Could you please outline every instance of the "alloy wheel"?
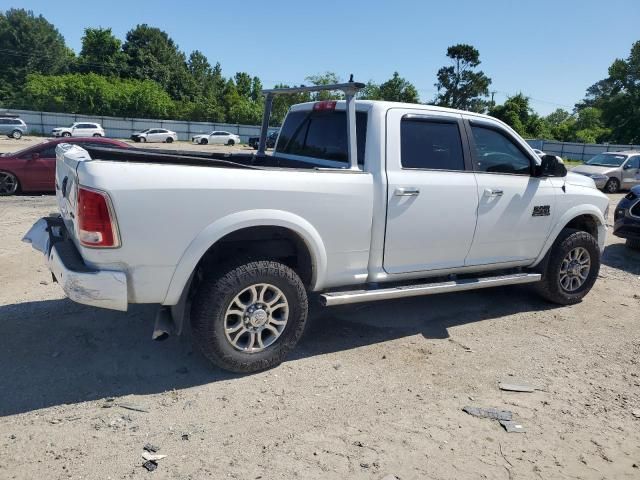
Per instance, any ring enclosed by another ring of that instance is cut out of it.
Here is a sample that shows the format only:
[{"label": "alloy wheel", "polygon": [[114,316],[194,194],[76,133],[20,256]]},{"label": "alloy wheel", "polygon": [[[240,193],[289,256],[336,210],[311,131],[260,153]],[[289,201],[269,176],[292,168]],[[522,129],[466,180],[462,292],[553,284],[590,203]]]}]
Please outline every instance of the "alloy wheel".
[{"label": "alloy wheel", "polygon": [[244,288],[230,303],[225,313],[224,324],[225,335],[230,344],[236,349],[246,353],[255,353],[263,350],[276,342],[286,327],[289,315],[289,304],[283,292],[277,287],[271,284],[259,283]]},{"label": "alloy wheel", "polygon": [[560,267],[559,278],[560,287],[567,292],[575,292],[584,284],[588,277],[591,267],[591,258],[589,253],[584,247],[576,247],[568,252],[563,259]]}]

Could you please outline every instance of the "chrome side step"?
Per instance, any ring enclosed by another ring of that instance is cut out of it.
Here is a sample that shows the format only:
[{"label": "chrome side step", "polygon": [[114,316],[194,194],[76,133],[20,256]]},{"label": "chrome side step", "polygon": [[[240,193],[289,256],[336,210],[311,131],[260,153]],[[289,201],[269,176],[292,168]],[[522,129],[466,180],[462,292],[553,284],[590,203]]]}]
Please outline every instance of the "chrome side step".
[{"label": "chrome side step", "polygon": [[434,283],[417,284],[405,286],[400,286],[367,290],[329,292],[319,295],[323,306],[332,306],[380,300],[394,299],[408,297],[479,289],[500,286],[533,283],[541,280],[541,274],[533,273],[519,273],[514,274],[486,277],[470,278]]}]

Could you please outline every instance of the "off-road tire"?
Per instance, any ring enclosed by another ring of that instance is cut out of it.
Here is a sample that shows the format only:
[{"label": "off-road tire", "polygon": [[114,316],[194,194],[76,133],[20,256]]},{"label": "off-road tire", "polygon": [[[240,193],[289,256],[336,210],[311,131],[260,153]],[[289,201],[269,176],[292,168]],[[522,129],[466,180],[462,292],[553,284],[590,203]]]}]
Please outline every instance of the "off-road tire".
[{"label": "off-road tire", "polygon": [[[596,239],[587,232],[566,228],[560,234],[549,251],[548,256],[543,262],[545,266],[542,272],[542,280],[536,284],[535,288],[542,297],[551,302],[562,305],[569,305],[579,303],[590,290],[596,281],[600,267],[600,250]],[[589,253],[591,265],[587,278],[581,286],[573,292],[566,291],[560,284],[560,270],[561,264],[566,255],[577,247],[583,247]]]},{"label": "off-road tire", "polygon": [[[196,348],[213,364],[225,370],[238,373],[252,373],[271,368],[281,363],[289,352],[294,348],[303,333],[308,315],[308,299],[304,285],[295,271],[280,262],[262,260],[264,261],[247,261],[241,264],[235,263],[206,274],[200,284],[192,305],[191,320],[193,339]],[[224,320],[227,309],[235,297],[246,287],[259,283],[269,283],[279,288],[285,296],[289,306],[289,314],[286,326],[275,342],[261,351],[253,353],[244,352],[234,348],[226,337],[224,329]]]},{"label": "off-road tire", "polygon": [[640,250],[640,239],[626,239],[626,247],[630,249],[636,250]]},{"label": "off-road tire", "polygon": [[618,179],[616,178],[610,178],[605,185],[604,190],[606,192],[612,194],[617,193],[620,189],[620,183]]}]

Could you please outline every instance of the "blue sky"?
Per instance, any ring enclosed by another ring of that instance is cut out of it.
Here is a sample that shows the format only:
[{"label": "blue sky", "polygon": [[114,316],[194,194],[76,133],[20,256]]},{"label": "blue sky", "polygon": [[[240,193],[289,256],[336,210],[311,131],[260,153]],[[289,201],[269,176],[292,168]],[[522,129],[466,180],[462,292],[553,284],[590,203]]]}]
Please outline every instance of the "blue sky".
[{"label": "blue sky", "polygon": [[279,82],[294,84],[303,83],[305,76],[332,70],[346,79],[353,72],[357,80],[383,82],[396,70],[416,86],[423,102],[434,98],[437,69],[447,63],[446,48],[454,43],[470,43],[480,50],[481,68],[492,78],[497,102],[502,102],[506,95],[521,91],[531,98],[532,106],[544,115],[559,107],[570,108],[583,97],[586,88],[606,76],[608,67],[615,58],[627,58],[632,42],[640,40],[640,0],[579,1],[569,0],[521,2],[503,0],[411,1],[335,1],[307,2],[303,0],[239,1],[130,1],[114,0],[99,1],[1,0],[0,8],[21,7],[42,14],[58,28],[70,46],[78,52],[84,27],[109,27],[123,40],[126,32],[138,23],[146,23],[166,30],[183,51],[198,49],[207,55],[212,64],[219,60],[227,77],[240,70],[259,76],[267,87]]}]

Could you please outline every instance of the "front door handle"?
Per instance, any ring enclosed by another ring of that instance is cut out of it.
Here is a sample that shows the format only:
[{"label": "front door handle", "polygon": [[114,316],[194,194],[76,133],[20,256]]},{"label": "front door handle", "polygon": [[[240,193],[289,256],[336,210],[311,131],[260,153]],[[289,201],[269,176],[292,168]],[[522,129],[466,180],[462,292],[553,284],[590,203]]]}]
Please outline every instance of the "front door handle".
[{"label": "front door handle", "polygon": [[420,192],[421,191],[417,188],[413,187],[401,187],[395,189],[394,194],[396,196],[418,196]]},{"label": "front door handle", "polygon": [[488,188],[484,190],[485,195],[489,197],[498,197],[503,195],[504,194],[503,190],[499,189],[490,189]]}]

